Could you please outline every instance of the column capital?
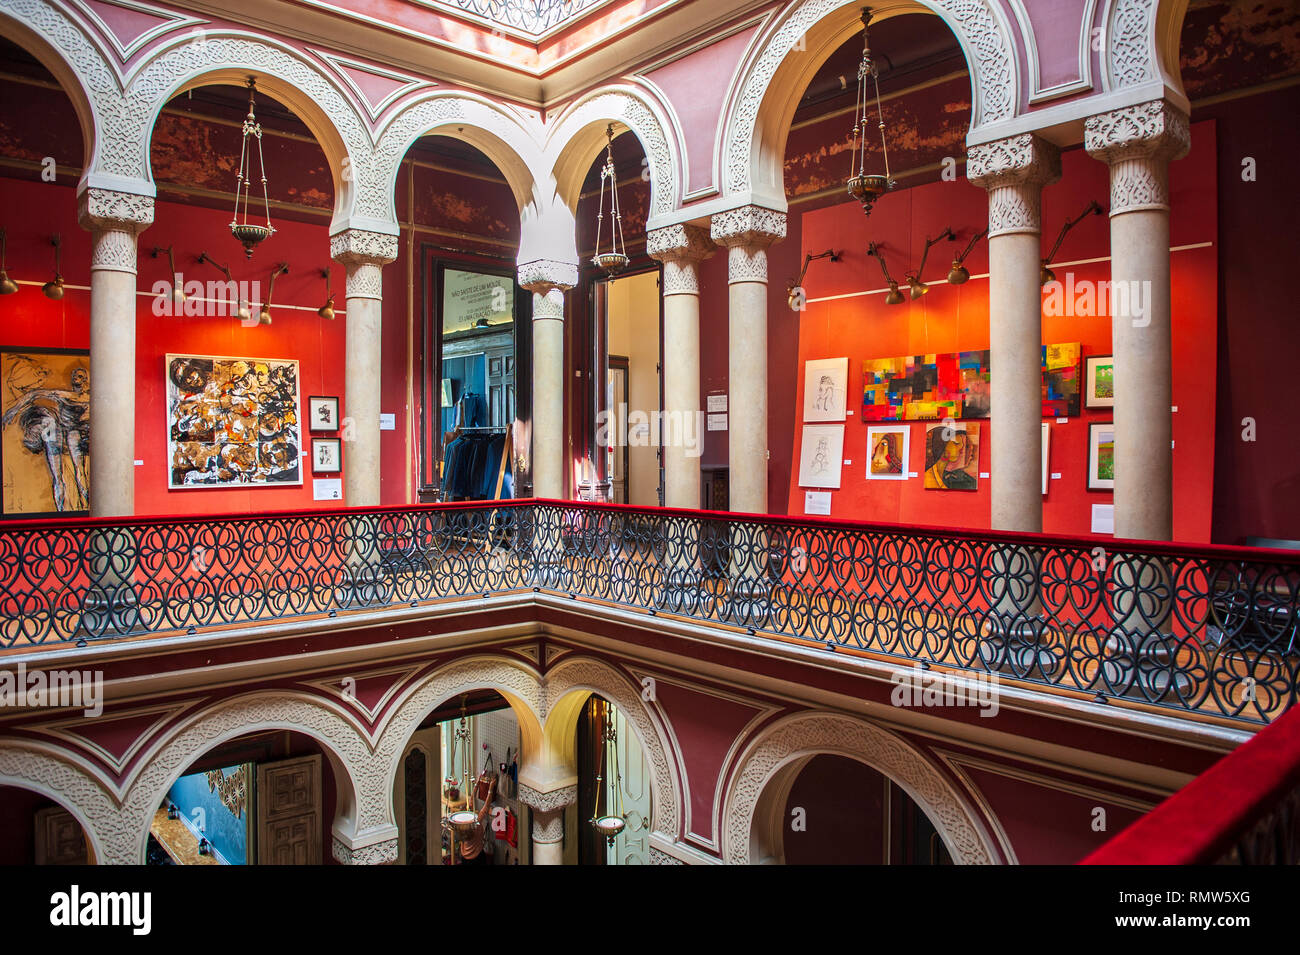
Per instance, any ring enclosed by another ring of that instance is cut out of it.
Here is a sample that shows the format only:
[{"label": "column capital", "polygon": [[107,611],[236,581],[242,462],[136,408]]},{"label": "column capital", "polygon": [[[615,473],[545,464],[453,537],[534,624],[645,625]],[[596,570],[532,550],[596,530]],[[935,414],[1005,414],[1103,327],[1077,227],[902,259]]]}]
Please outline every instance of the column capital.
[{"label": "column capital", "polygon": [[91,271],[117,271],[137,274],[137,258],[136,237],[153,222],[155,201],[151,196],[92,187],[83,190],[78,197],[78,220],[80,225],[92,233]]},{"label": "column capital", "polygon": [[695,226],[680,224],[653,230],[647,233],[647,255],[664,263],[662,295],[687,294],[699,295],[698,263],[716,251],[708,230]]},{"label": "column capital", "polygon": [[521,287],[544,296],[552,290],[566,291],[576,286],[578,281],[578,268],[576,264],[557,260],[545,259],[538,259],[518,264],[518,282]]},{"label": "column capital", "polygon": [[1085,120],[1085,148],[1090,155],[1108,163],[1111,168],[1111,216],[1134,211],[1169,208],[1167,162],[1185,156],[1190,148],[1189,116],[1165,100],[1153,100],[1089,117]]},{"label": "column capital", "polygon": [[346,298],[351,299],[367,299],[382,300],[382,267],[396,259],[398,250],[398,236],[357,229],[348,229],[330,236],[330,257],[347,267]]},{"label": "column capital", "polygon": [[710,237],[714,243],[731,248],[738,246],[765,249],[774,242],[785,237],[787,232],[787,214],[755,205],[747,205],[713,215],[710,220]]},{"label": "column capital", "polygon": [[521,782],[518,787],[518,800],[537,812],[546,813],[558,812],[577,801],[577,788],[576,784],[564,786],[544,792],[535,789]]},{"label": "column capital", "polygon": [[1059,150],[1055,145],[1030,133],[1026,133],[971,147],[968,151],[967,178],[972,184],[986,189],[989,194],[989,237],[1007,234],[1041,232],[1041,191],[1043,186],[1058,180],[1061,175]]}]

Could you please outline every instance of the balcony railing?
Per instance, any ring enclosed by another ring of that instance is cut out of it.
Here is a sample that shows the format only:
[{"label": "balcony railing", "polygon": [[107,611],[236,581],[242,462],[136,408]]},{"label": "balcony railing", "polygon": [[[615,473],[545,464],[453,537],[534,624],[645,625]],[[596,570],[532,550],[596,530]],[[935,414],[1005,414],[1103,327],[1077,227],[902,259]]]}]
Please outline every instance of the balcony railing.
[{"label": "balcony railing", "polygon": [[1254,723],[1267,722],[1295,703],[1300,662],[1300,552],[1087,539],[546,501],[518,501],[222,517],[114,520],[65,520],[0,524],[0,650],[153,633],[191,633],[232,626],[536,590],[580,597],[883,657],[959,671],[982,671],[1103,701],[1127,702]]}]

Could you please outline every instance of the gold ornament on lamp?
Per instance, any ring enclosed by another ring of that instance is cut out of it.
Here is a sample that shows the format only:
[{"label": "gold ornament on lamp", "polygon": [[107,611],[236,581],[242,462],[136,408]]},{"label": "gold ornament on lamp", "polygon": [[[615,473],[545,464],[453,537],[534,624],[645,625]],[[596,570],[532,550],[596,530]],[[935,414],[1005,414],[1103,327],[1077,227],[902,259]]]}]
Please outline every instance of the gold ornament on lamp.
[{"label": "gold ornament on lamp", "polygon": [[[870,7],[863,7],[861,13],[863,28],[863,54],[857,74],[857,96],[852,133],[850,176],[847,182],[847,190],[863,207],[864,213],[870,214],[875,201],[897,184],[890,178],[883,114],[881,108],[878,81],[878,72],[871,55],[869,41]],[[884,174],[870,174],[866,172],[867,137],[869,98],[868,77],[874,92],[877,126],[880,131]]]},{"label": "gold ornament on lamp", "polygon": [[[271,224],[266,174],[262,148],[262,127],[256,119],[254,108],[255,78],[250,77],[247,84],[249,89],[249,110],[243,124],[239,173],[237,178],[234,215],[230,224],[232,234],[243,246],[248,259],[259,243],[274,234],[275,230]],[[248,222],[249,193],[253,177],[251,139],[255,141],[266,216],[266,226]]]},{"label": "gold ornament on lamp", "polygon": [[[601,170],[601,190],[596,233],[595,251],[591,262],[611,277],[627,266],[629,259],[626,254],[618,199],[616,171],[612,151],[614,128],[612,123],[607,126],[607,149],[605,162]],[[602,249],[602,235],[605,212],[606,185],[607,181],[610,200],[610,243],[608,249]]]}]

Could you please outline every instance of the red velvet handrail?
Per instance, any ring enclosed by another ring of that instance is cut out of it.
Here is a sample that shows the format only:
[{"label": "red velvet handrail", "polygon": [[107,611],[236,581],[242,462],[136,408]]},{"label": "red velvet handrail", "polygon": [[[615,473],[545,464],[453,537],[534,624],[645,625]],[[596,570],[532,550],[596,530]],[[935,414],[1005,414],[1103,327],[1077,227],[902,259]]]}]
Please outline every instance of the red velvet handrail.
[{"label": "red velvet handrail", "polygon": [[1300,709],[1293,708],[1151,811],[1078,863],[1084,865],[1180,865],[1213,864],[1225,856],[1240,837],[1275,807],[1290,792],[1300,787]]}]

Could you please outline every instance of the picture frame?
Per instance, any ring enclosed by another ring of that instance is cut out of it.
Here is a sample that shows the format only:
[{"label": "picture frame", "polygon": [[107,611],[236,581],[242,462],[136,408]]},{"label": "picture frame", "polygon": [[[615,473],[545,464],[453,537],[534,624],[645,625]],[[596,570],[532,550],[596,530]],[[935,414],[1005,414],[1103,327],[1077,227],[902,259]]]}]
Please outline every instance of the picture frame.
[{"label": "picture frame", "polygon": [[910,457],[910,425],[872,425],[867,428],[866,453],[866,479],[871,480],[907,480]]},{"label": "picture frame", "polygon": [[1093,422],[1089,424],[1088,440],[1087,491],[1114,491],[1114,422]]},{"label": "picture frame", "polygon": [[333,474],[338,473],[342,470],[341,459],[341,441],[337,438],[312,438],[311,461],[313,474]]},{"label": "picture frame", "polygon": [[309,431],[315,432],[322,431],[326,432],[339,430],[339,400],[337,396],[308,396],[309,414]]},{"label": "picture frame", "polygon": [[0,479],[0,512],[5,518],[70,517],[90,514],[89,402],[90,398],[89,350],[15,346],[0,348]]},{"label": "picture frame", "polygon": [[1113,354],[1086,356],[1084,381],[1085,409],[1099,409],[1112,408],[1114,404],[1113,381]]},{"label": "picture frame", "polygon": [[831,424],[827,425],[807,425],[803,427],[800,458],[799,486],[814,489],[840,489],[843,454],[844,424]]},{"label": "picture frame", "polygon": [[847,388],[849,359],[845,357],[811,360],[805,362],[805,372],[803,406],[803,422],[836,422],[845,421],[847,416]]},{"label": "picture frame", "polygon": [[1042,493],[1045,497],[1048,493],[1049,466],[1050,423],[1046,422],[1041,422],[1041,477]]}]

